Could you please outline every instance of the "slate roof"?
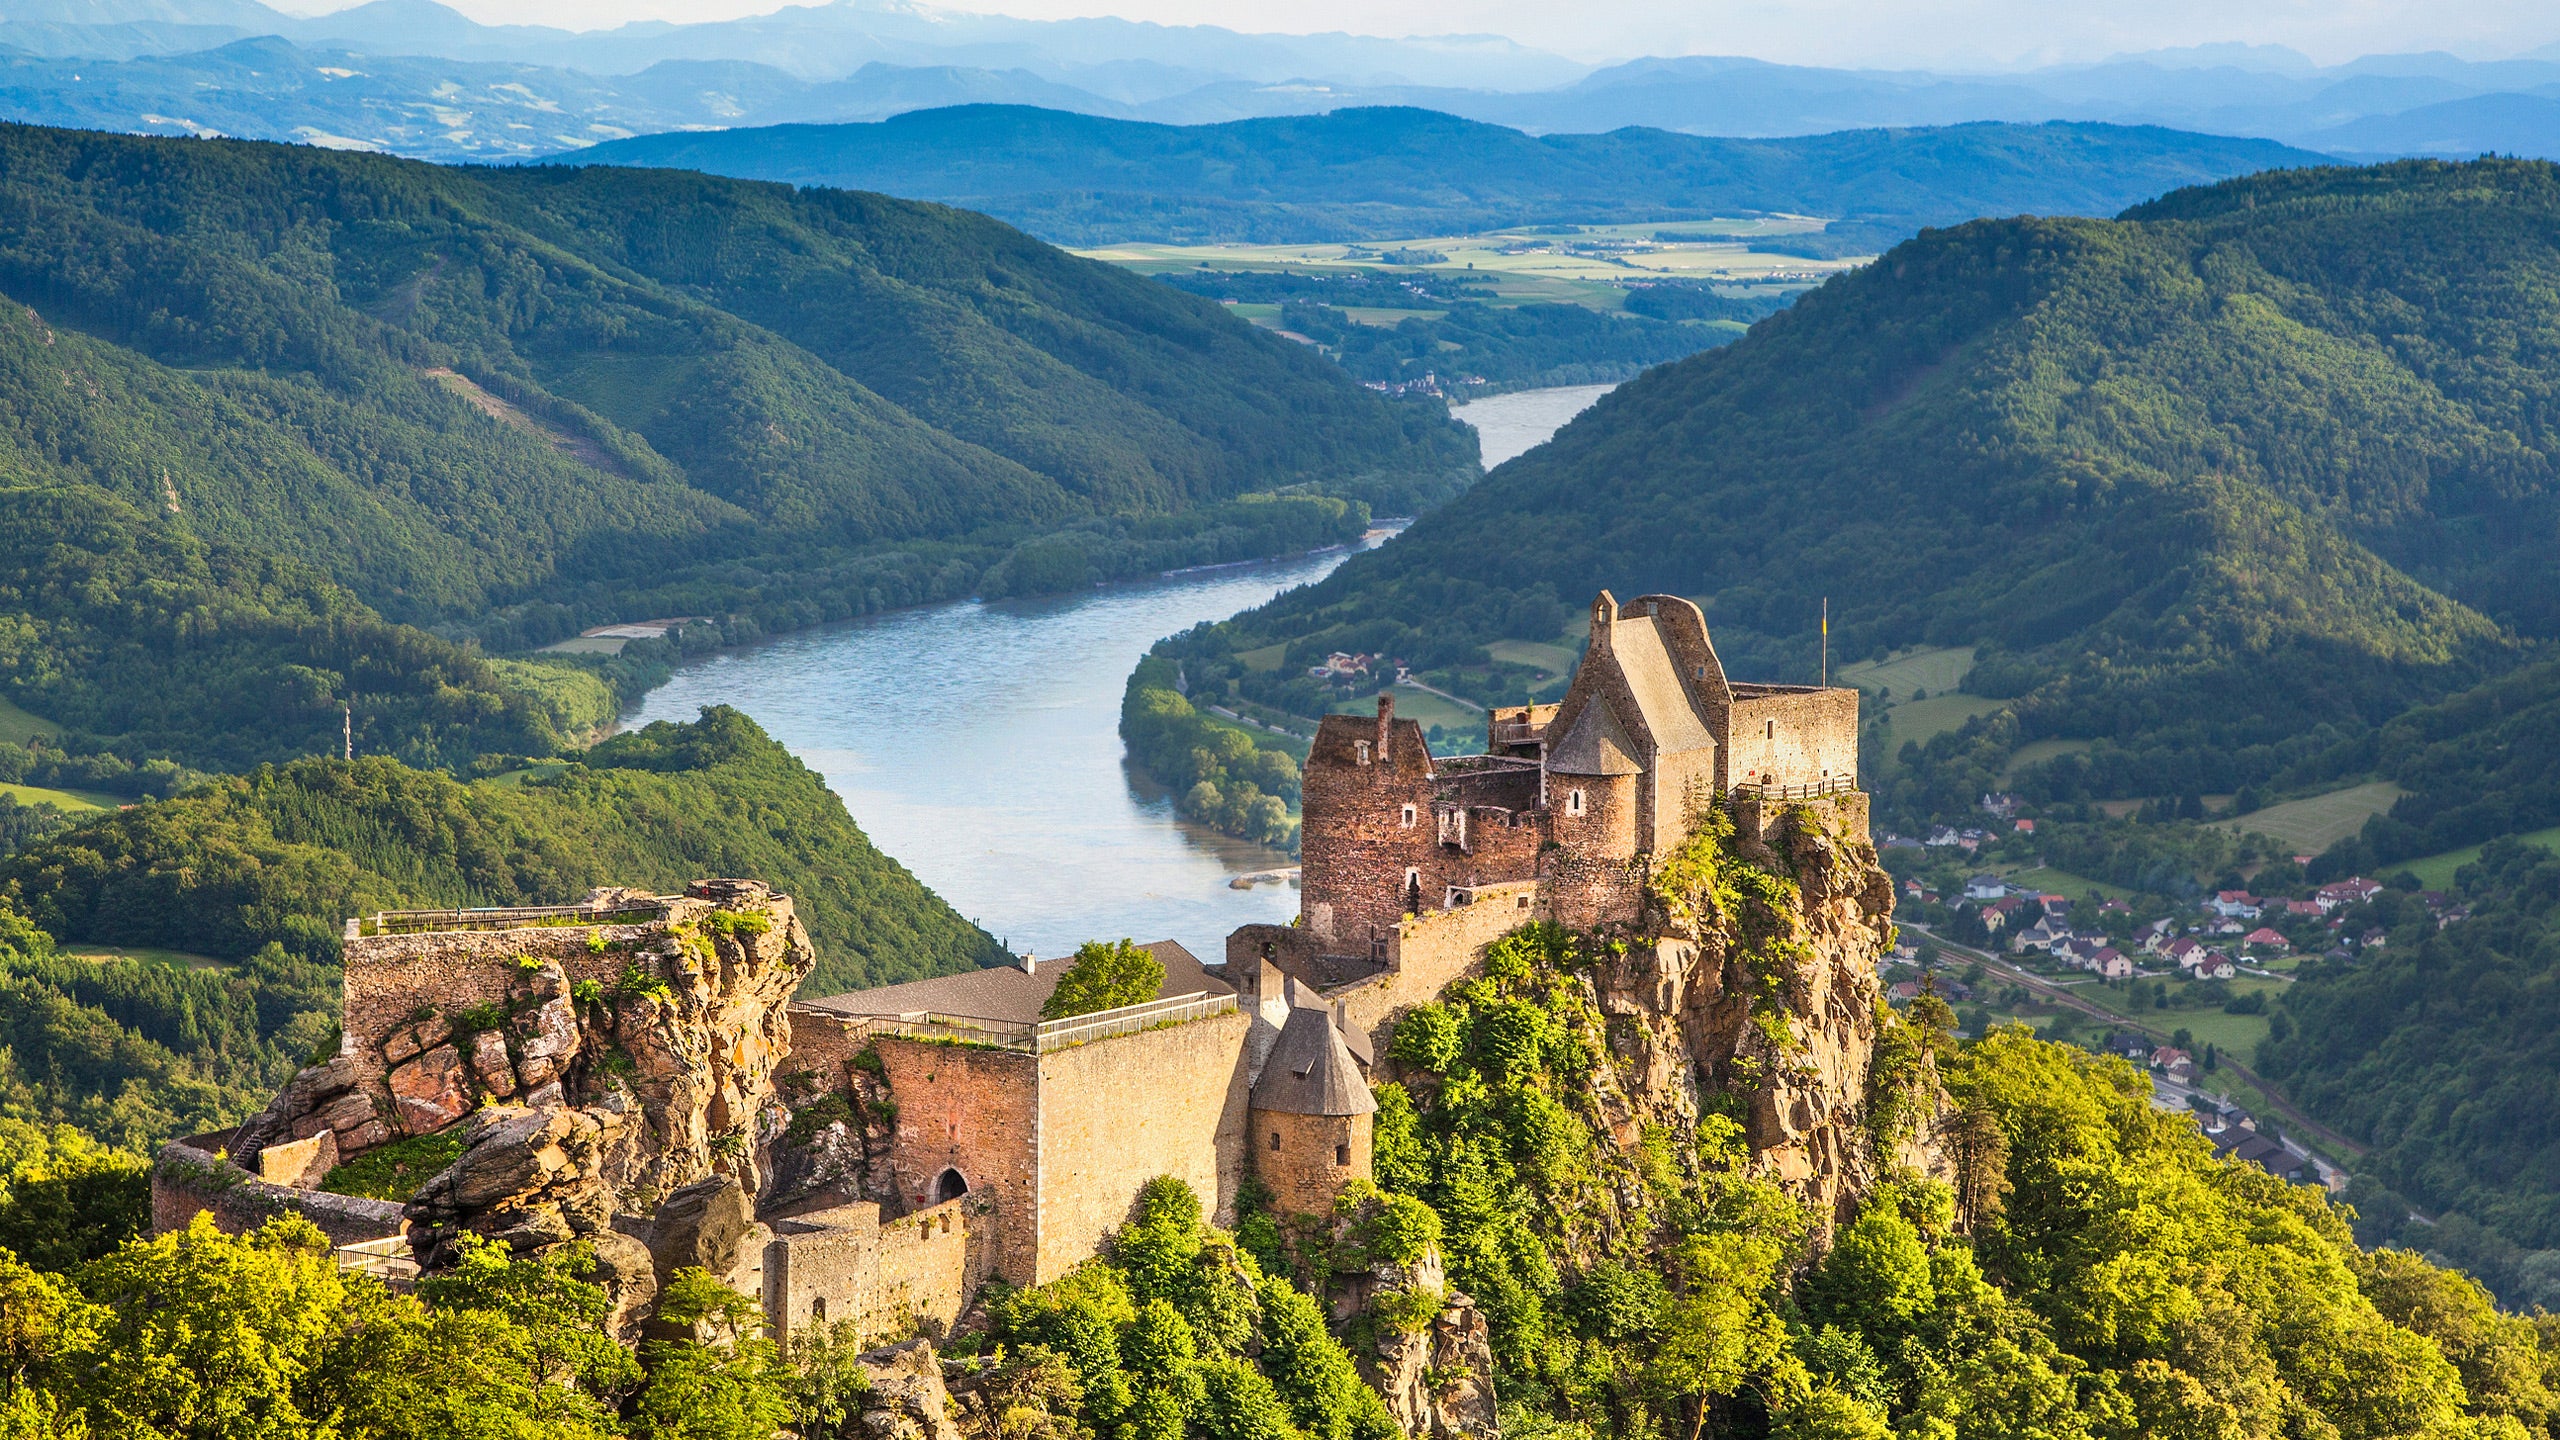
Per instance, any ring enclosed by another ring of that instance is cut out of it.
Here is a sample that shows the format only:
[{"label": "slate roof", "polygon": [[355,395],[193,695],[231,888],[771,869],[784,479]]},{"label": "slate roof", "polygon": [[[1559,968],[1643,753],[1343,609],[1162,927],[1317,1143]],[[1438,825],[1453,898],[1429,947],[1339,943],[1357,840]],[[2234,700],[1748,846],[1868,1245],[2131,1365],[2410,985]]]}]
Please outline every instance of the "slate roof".
[{"label": "slate roof", "polygon": [[1252,1091],[1251,1107],[1281,1113],[1327,1116],[1348,1116],[1373,1113],[1378,1107],[1352,1053],[1327,1009],[1300,1007],[1291,1011]]},{"label": "slate roof", "polygon": [[[802,1002],[842,1014],[862,1016],[912,1016],[935,1013],[1014,1023],[1033,1023],[1042,1019],[1040,1011],[1073,959],[1065,956],[1039,961],[1032,973],[1007,965],[821,997]],[[1177,942],[1164,940],[1143,945],[1164,967],[1166,972],[1159,999],[1204,992],[1214,997],[1234,993],[1233,987],[1206,970],[1200,961]]]}]

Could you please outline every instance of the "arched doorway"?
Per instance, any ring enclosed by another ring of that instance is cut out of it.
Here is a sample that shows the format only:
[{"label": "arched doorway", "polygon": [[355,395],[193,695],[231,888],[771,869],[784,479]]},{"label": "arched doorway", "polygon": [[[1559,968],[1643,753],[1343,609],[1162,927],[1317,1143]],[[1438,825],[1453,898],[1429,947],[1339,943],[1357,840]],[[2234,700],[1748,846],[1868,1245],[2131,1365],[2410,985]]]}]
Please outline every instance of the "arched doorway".
[{"label": "arched doorway", "polygon": [[968,1193],[969,1184],[956,1168],[947,1168],[936,1177],[932,1188],[930,1203],[938,1204],[959,1198]]}]

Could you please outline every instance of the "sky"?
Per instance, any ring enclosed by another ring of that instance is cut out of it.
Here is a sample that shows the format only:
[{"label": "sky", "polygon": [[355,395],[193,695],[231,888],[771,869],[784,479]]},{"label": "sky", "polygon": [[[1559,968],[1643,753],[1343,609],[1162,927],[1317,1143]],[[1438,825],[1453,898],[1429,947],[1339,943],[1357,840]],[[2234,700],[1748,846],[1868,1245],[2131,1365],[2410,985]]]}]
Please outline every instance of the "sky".
[{"label": "sky", "polygon": [[[1802,64],[1995,68],[2101,59],[2111,54],[2221,42],[2284,45],[2329,64],[2366,54],[2442,50],[2473,59],[2503,58],[2560,42],[2560,5],[2551,0],[1899,0],[1436,0],[1089,0],[971,0],[939,7],[1049,20],[1101,14],[1168,24],[1212,24],[1245,31],[1303,33],[1338,30],[1371,35],[1501,34],[1529,46],[1595,62],[1652,54],[1732,54]],[[775,0],[445,0],[485,23],[537,23],[591,30],[634,19],[705,20],[768,12]],[[309,11],[340,8],[330,0],[288,1],[287,8]]]}]

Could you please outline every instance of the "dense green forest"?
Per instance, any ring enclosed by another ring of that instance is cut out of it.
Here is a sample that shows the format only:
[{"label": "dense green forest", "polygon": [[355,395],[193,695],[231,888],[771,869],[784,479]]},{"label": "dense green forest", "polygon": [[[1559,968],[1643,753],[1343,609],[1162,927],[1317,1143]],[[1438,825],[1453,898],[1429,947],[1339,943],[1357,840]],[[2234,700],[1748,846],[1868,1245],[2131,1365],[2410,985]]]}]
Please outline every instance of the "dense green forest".
[{"label": "dense green forest", "polygon": [[2554,1016],[2560,1014],[2560,857],[2510,839],[2493,843],[2457,877],[2472,916],[2442,929],[2414,899],[2386,891],[2367,920],[2390,934],[2387,946],[2367,946],[2354,962],[2311,965],[2285,994],[2259,1065],[2316,1116],[2372,1149],[2358,1165],[2359,1234],[2449,1255],[2486,1279],[2516,1307],[2560,1305],[2560,1134],[2549,1101],[2552,1074],[2560,1067]]},{"label": "dense green forest", "polygon": [[883,198],[624,169],[460,170],[302,147],[160,140],[9,126],[0,139],[0,482],[15,496],[0,534],[0,695],[62,727],[71,744],[214,767],[309,753],[342,704],[355,703],[372,750],[449,765],[480,751],[557,748],[542,707],[446,641],[522,650],[603,620],[703,614],[770,630],[993,587],[1020,591],[1335,542],[1365,523],[1367,504],[1419,509],[1473,475],[1472,439],[1434,400],[1392,401],[1204,301],[1062,253],[981,216]]},{"label": "dense green forest", "polygon": [[[1951,1437],[2526,1437],[2553,1434],[2560,1349],[2551,1320],[2500,1315],[2477,1284],[2401,1250],[2361,1251],[2325,1197],[2213,1156],[2188,1119],[2156,1109],[2132,1067],[2007,1030],[1960,1045],[1929,1006],[1886,1026],[1880,1100],[1942,1083],[1955,1114],[1956,1181],[1890,1177],[1818,1248],[1812,1216],[1750,1165],[1734,1120],[1712,1108],[1688,1135],[1615,1146],[1587,1077],[1604,1033],[1562,932],[1530,929],[1495,946],[1489,975],[1400,1024],[1392,1042],[1409,1079],[1380,1088],[1378,1186],[1353,1187],[1330,1217],[1274,1217],[1249,1195],[1234,1234],[1206,1225],[1200,1198],[1171,1177],[1154,1180],[1099,1256],[1047,1285],[997,1293],[941,1351],[975,1359],[953,1386],[971,1440],[1066,1440],[1087,1435],[1218,1440],[1393,1440],[1400,1432],[1353,1358],[1387,1328],[1427,1322],[1442,1306],[1434,1262],[1488,1317],[1505,1434],[1565,1440],[1755,1435],[1821,1440]],[[141,1162],[76,1135],[0,1118],[0,1284],[11,1320],[0,1426],[13,1436],[139,1433],[186,1438],[310,1432],[323,1415],[339,1435],[631,1436],[638,1440],[827,1440],[856,1434],[866,1395],[850,1321],[805,1327],[785,1354],[764,1339],[759,1310],[699,1271],[681,1272],[659,1299],[660,1316],[684,1323],[628,1352],[602,1332],[610,1304],[576,1246],[538,1260],[475,1243],[458,1269],[401,1295],[335,1264],[319,1231],[291,1216],[238,1238],[198,1226],[148,1240]],[[1327,1301],[1383,1280],[1337,1329]]]},{"label": "dense green forest", "polygon": [[1141,660],[1126,685],[1118,730],[1130,759],[1173,793],[1178,812],[1227,834],[1283,848],[1294,848],[1299,825],[1293,813],[1300,799],[1300,773],[1294,756],[1277,743],[1263,743],[1241,726],[1216,720],[1195,708],[1181,691],[1176,665],[1152,655]]},{"label": "dense green forest", "polygon": [[996,958],[997,946],[873,846],[818,777],[737,711],[716,706],[688,725],[664,722],[608,740],[572,760],[546,762],[468,783],[384,758],[301,761],[213,781],[176,797],[112,813],[41,839],[0,864],[7,895],[39,924],[62,939],[187,950],[227,961],[249,960],[271,943],[297,961],[334,962],[342,920],[375,908],[556,903],[602,883],[673,887],[706,875],[753,875],[792,895],[823,959],[808,983],[812,995],[948,972]]},{"label": "dense green forest", "polygon": [[1847,218],[1867,254],[1918,229],[1988,214],[2106,214],[2169,189],[2275,166],[2319,163],[2325,157],[2266,141],[2107,125],[1986,123],[1759,139],[1705,137],[1631,126],[1600,134],[1537,135],[1418,108],[1378,107],[1180,127],[1017,106],[974,105],[912,112],[875,123],[749,127],[612,140],[579,152],[580,163],[680,167],[749,178],[876,190],[967,205],[1066,245],[1132,240],[1271,243],[1406,238],[1555,222],[1646,221],[1773,212]]},{"label": "dense green forest", "polygon": [[2533,538],[2560,519],[2545,413],[2560,400],[2560,368],[2538,361],[2559,338],[2560,172],[2540,163],[2485,161],[2271,173],[2171,195],[2116,220],[1997,219],[1929,233],[1807,295],[1733,345],[1645,374],[1387,548],[1356,557],[1323,582],[1170,648],[1205,661],[1284,645],[1253,699],[1310,714],[1328,699],[1291,678],[1330,650],[1380,653],[1493,690],[1503,678],[1482,647],[1499,639],[1555,642],[1597,587],[1700,596],[1729,667],[1755,679],[1814,679],[1816,617],[1828,597],[1834,664],[1919,644],[1977,649],[1968,691],[2010,702],[2006,754],[2042,738],[2104,742],[2097,795],[2180,793],[2185,769],[2211,756],[2222,790],[2266,782],[2322,750],[2507,668],[2560,626],[2560,589]]}]

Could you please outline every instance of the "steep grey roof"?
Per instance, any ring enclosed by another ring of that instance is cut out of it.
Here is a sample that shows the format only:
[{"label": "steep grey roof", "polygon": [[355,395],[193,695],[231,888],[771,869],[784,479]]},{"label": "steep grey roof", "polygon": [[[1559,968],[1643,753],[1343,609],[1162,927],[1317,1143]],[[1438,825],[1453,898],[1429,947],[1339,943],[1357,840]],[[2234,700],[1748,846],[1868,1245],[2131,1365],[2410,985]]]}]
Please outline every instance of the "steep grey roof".
[{"label": "steep grey roof", "polygon": [[1609,648],[1637,702],[1643,723],[1661,753],[1708,748],[1713,742],[1692,701],[1654,618],[1620,619],[1609,631]]},{"label": "steep grey roof", "polygon": [[[1041,1009],[1072,962],[1071,955],[1038,960],[1034,973],[1026,973],[1014,964],[811,999],[804,1002],[839,1013],[862,1016],[909,1016],[934,1013],[1027,1024],[1041,1020]],[[1207,972],[1197,958],[1176,942],[1165,940],[1143,945],[1166,969],[1159,998],[1205,993],[1213,996],[1233,994],[1233,987]]]},{"label": "steep grey roof", "polygon": [[1641,768],[1634,757],[1637,748],[1620,724],[1603,694],[1594,693],[1581,710],[1569,732],[1550,751],[1546,761],[1548,772],[1561,774],[1607,776],[1638,774]]},{"label": "steep grey roof", "polygon": [[1254,1086],[1250,1104],[1254,1108],[1282,1113],[1328,1116],[1346,1116],[1373,1113],[1378,1107],[1328,1009],[1299,1007],[1292,1010]]}]

